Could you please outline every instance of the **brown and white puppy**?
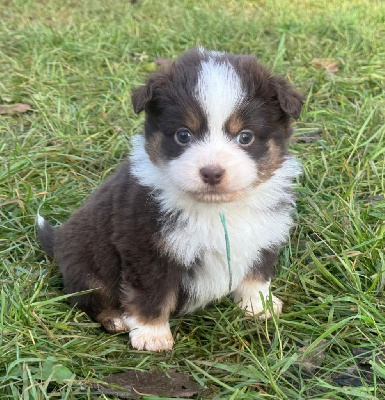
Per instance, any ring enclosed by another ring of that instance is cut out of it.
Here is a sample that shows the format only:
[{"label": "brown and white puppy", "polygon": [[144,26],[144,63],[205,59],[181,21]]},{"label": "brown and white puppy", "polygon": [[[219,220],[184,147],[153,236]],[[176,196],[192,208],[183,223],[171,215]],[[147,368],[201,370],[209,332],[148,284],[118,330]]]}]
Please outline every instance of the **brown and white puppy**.
[{"label": "brown and white puppy", "polygon": [[[189,313],[228,294],[252,315],[264,312],[263,317],[271,316],[263,308],[264,299],[269,299],[269,288],[278,247],[287,239],[292,222],[291,213],[294,203],[291,191],[293,179],[300,173],[298,163],[286,150],[291,133],[290,118],[300,116],[302,97],[282,78],[274,77],[251,56],[242,56],[199,49],[188,51],[172,64],[150,76],[145,85],[134,90],[132,98],[135,113],[146,112],[144,136],[135,137],[131,159],[102,185],[67,222],[55,228],[38,215],[38,233],[42,246],[47,253],[56,257],[63,275],[65,290],[69,293],[93,289],[90,293],[70,298],[72,302],[112,332],[129,331],[133,348],[157,351],[172,349],[173,341],[169,326],[169,316]],[[231,288],[227,259],[225,236],[220,214],[226,218],[231,254]],[[283,302],[272,295],[274,313],[280,313]]]}]

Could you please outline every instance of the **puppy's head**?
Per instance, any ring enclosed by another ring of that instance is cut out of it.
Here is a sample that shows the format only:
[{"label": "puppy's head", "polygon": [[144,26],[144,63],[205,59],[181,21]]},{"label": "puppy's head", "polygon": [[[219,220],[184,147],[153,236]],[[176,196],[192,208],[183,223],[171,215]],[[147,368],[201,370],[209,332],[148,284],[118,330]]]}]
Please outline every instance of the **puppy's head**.
[{"label": "puppy's head", "polygon": [[250,189],[267,180],[282,163],[285,155],[288,140],[291,133],[290,118],[299,116],[302,106],[302,98],[284,79],[273,76],[251,56],[239,56],[227,53],[209,52],[202,49],[186,52],[171,65],[149,77],[145,85],[134,90],[132,99],[135,112],[146,111],[145,130],[146,150],[152,162],[164,171],[165,175],[175,187],[186,192],[198,201],[207,202],[231,202],[243,197]]}]

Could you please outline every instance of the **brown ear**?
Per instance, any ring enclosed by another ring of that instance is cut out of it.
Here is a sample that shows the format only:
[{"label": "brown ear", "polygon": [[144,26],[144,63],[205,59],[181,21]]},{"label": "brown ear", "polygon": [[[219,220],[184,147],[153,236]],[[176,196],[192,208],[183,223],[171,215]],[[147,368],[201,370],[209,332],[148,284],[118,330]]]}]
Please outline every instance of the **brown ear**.
[{"label": "brown ear", "polygon": [[164,91],[166,86],[170,79],[169,75],[172,64],[166,66],[160,70],[153,73],[147,80],[146,84],[142,86],[135,88],[132,93],[132,102],[134,110],[137,114],[146,109],[150,102],[157,98],[162,91]]},{"label": "brown ear", "polygon": [[281,109],[287,114],[291,117],[298,119],[300,115],[303,103],[303,96],[292,87],[285,79],[278,77],[272,77],[271,80],[273,86]]},{"label": "brown ear", "polygon": [[152,90],[151,86],[148,81],[147,84],[133,89],[132,95],[132,99],[131,97],[133,108],[135,113],[138,114],[144,110],[146,105],[152,98]]}]

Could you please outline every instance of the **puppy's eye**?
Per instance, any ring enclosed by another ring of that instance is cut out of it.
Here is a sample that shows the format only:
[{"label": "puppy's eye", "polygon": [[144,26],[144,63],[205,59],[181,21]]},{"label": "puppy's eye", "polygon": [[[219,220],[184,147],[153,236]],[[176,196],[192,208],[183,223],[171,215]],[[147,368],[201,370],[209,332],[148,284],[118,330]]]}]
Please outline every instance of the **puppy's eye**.
[{"label": "puppy's eye", "polygon": [[181,145],[185,145],[189,143],[191,141],[192,137],[190,131],[186,128],[180,128],[175,134],[175,139],[177,143]]},{"label": "puppy's eye", "polygon": [[251,131],[247,130],[242,130],[237,136],[237,142],[241,145],[245,146],[249,145],[253,142],[254,138],[254,134]]}]

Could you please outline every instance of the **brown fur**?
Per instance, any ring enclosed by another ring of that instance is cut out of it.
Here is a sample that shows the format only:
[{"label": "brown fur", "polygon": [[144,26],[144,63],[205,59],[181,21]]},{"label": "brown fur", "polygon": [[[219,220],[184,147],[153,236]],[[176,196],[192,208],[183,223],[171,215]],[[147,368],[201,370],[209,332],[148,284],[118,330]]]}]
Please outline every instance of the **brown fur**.
[{"label": "brown fur", "polygon": [[[105,310],[125,310],[124,304],[146,319],[157,319],[163,314],[164,306],[170,303],[170,292],[178,293],[178,285],[181,268],[170,260],[159,257],[156,244],[159,227],[156,220],[158,206],[149,200],[150,196],[147,190],[140,186],[130,177],[129,164],[126,164],[112,177],[103,184],[83,206],[64,224],[56,229],[55,238],[55,254],[63,275],[65,291],[71,293],[97,287],[92,293],[71,298],[71,302],[94,318],[98,317]],[[132,291],[122,291],[121,287],[131,287]],[[164,285],[158,286],[159,280],[163,281]]]},{"label": "brown fur", "polygon": [[161,151],[161,136],[160,134],[158,135],[152,135],[147,141],[145,146],[147,154],[148,154],[150,159],[154,164],[159,165],[164,157]]}]

